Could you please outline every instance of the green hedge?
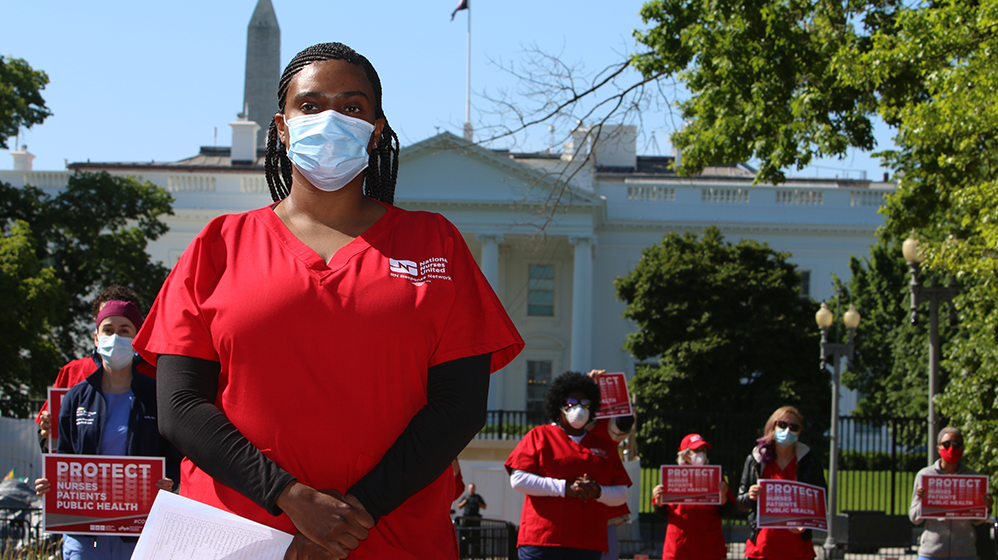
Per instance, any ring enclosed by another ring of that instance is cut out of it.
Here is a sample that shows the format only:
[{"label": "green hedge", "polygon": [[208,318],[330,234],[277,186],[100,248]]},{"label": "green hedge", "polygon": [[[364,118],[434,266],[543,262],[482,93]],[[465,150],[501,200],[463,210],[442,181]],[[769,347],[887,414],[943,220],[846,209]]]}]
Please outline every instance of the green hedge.
[{"label": "green hedge", "polygon": [[893,456],[889,453],[876,451],[865,452],[851,451],[841,451],[839,458],[839,469],[845,471],[877,471],[894,470],[906,472],[916,472],[926,465],[926,458],[924,454],[897,454]]}]

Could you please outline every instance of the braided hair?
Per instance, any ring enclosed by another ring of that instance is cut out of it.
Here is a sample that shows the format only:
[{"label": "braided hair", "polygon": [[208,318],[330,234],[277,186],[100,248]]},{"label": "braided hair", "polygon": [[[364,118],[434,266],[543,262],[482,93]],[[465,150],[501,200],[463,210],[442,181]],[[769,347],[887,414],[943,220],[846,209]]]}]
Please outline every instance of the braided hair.
[{"label": "braided hair", "polygon": [[[304,67],[315,62],[336,59],[360,66],[371,84],[375,95],[375,118],[386,119],[384,128],[375,148],[371,153],[368,167],[365,171],[364,190],[365,195],[388,204],[393,204],[398,171],[399,139],[387,122],[382,105],[382,89],[380,79],[372,64],[366,58],[342,43],[321,43],[307,48],[296,55],[285,69],[279,83],[278,93],[279,111],[284,114],[287,93],[291,79]],[[268,132],[265,171],[272,198],[276,202],[289,196],[292,183],[292,164],[287,155],[287,148],[278,138],[276,123],[272,118]]]}]

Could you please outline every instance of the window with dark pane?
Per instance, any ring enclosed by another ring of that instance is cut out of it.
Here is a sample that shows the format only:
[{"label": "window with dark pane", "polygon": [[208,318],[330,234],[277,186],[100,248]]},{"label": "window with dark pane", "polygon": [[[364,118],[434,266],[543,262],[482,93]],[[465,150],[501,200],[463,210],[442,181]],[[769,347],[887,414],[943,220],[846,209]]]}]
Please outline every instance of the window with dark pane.
[{"label": "window with dark pane", "polygon": [[800,279],[799,290],[801,297],[810,297],[810,270],[803,270],[799,271]]},{"label": "window with dark pane", "polygon": [[527,360],[527,405],[528,421],[533,424],[543,424],[547,423],[545,408],[545,399],[548,388],[552,380],[552,360],[539,360],[535,361]]},{"label": "window with dark pane", "polygon": [[528,305],[527,316],[554,316],[554,266],[544,265],[529,265]]}]

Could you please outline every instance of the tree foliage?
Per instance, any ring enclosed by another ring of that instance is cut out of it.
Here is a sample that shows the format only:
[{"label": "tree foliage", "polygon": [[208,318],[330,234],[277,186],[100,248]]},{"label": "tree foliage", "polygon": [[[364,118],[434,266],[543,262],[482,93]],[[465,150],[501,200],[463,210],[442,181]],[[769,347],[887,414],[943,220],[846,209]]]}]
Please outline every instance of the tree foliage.
[{"label": "tree foliage", "polygon": [[34,232],[34,251],[39,262],[51,268],[68,297],[68,303],[62,307],[58,319],[52,323],[52,334],[64,359],[76,357],[93,343],[86,334],[93,330],[89,301],[101,287],[112,284],[127,286],[133,289],[145,306],[150,306],[169,271],[160,263],[152,263],[146,251],[147,243],[158,238],[168,230],[160,216],[171,213],[172,197],[164,190],[149,182],[141,183],[131,177],[120,177],[102,173],[77,173],[70,177],[67,187],[53,196],[40,189],[28,186],[21,190],[0,182],[0,221],[7,229],[18,220],[31,224]]},{"label": "tree foliage", "polygon": [[672,135],[672,143],[684,151],[680,173],[695,173],[710,165],[743,162],[757,157],[761,162],[756,181],[783,182],[785,168],[803,168],[816,156],[843,156],[850,145],[870,151],[874,145],[871,117],[875,111],[876,93],[850,82],[836,56],[843,51],[867,51],[871,36],[891,24],[899,1],[749,0],[690,2],[682,0],[656,0],[644,4],[640,14],[650,29],[634,32],[638,42],[649,50],[635,55],[634,66],[646,76],[663,74],[679,78],[691,95],[678,104],[686,125]]},{"label": "tree foliage", "polygon": [[[845,386],[859,391],[862,397],[854,414],[861,416],[890,416],[925,417],[927,410],[928,384],[928,324],[924,313],[920,314],[922,319],[916,326],[910,323],[910,299],[908,266],[901,252],[900,244],[880,240],[865,258],[850,257],[850,277],[847,283],[834,279],[841,294],[830,301],[831,308],[846,309],[849,304],[855,305],[863,317],[856,335],[854,357],[843,377]],[[949,326],[944,309],[940,329],[942,341],[951,341],[959,331]],[[940,386],[944,388],[950,377],[948,367],[940,370]],[[844,328],[838,332],[844,338]]]},{"label": "tree foliage", "polygon": [[[956,301],[961,328],[943,333],[944,369],[953,372],[938,402],[941,413],[966,430],[980,465],[998,466],[998,338],[994,315],[998,289],[998,72],[998,0],[907,3],[894,0],[727,0],[699,3],[664,0],[647,3],[642,14],[653,27],[636,38],[651,51],[633,58],[640,70],[679,76],[693,95],[680,107],[689,124],[672,139],[684,152],[682,172],[693,172],[705,165],[755,157],[762,161],[759,180],[781,180],[781,169],[805,164],[814,155],[841,155],[848,146],[869,150],[868,121],[875,114],[895,129],[897,149],[881,153],[898,180],[898,191],[887,199],[882,237],[887,242],[914,234],[922,240],[928,258],[923,264],[924,276],[959,277],[963,291]],[[923,374],[915,367],[927,343],[921,330],[885,323],[894,312],[889,307],[908,299],[888,277],[870,283],[883,282],[881,295],[869,294],[882,351],[864,348],[862,360],[872,368],[849,379],[865,390],[865,410],[919,410],[923,405],[916,389]],[[886,275],[887,264],[869,262]]]},{"label": "tree foliage", "polygon": [[666,235],[659,244],[645,249],[633,272],[614,281],[619,297],[628,303],[624,316],[637,324],[638,330],[627,337],[625,347],[638,359],[657,363],[641,366],[631,384],[636,397],[642,441],[653,443],[662,439],[661,412],[758,412],[765,416],[783,404],[800,406],[814,437],[827,430],[831,397],[829,373],[818,368],[819,340],[813,317],[816,308],[813,302],[799,295],[800,278],[795,266],[787,262],[788,254],[775,252],[766,245],[746,239],[736,244],[726,243],[717,227],[710,227],[699,237],[694,233]]},{"label": "tree foliage", "polygon": [[45,72],[33,70],[23,59],[0,56],[0,149],[8,149],[7,141],[9,137],[15,136],[21,127],[28,128],[35,124],[39,124],[51,114],[42,97],[41,92],[49,80]]},{"label": "tree foliage", "polygon": [[20,415],[26,410],[28,397],[42,393],[60,364],[60,354],[50,335],[50,330],[61,315],[67,300],[66,294],[52,267],[40,267],[35,251],[36,243],[28,223],[19,220],[9,224],[0,238],[0,308],[4,309],[0,316],[0,378],[0,393],[4,398],[0,403],[0,412],[5,416]]}]

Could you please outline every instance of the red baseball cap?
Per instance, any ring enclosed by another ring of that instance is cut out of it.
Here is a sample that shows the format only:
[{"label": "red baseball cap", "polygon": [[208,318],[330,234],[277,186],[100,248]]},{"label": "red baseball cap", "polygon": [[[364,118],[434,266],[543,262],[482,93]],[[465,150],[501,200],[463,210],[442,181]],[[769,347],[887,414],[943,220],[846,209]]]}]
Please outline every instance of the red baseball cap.
[{"label": "red baseball cap", "polygon": [[708,449],[712,449],[712,446],[702,438],[699,434],[691,433],[684,437],[679,447],[680,451],[687,449],[691,449],[695,450],[705,446]]}]

